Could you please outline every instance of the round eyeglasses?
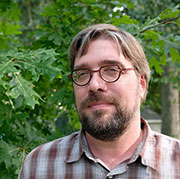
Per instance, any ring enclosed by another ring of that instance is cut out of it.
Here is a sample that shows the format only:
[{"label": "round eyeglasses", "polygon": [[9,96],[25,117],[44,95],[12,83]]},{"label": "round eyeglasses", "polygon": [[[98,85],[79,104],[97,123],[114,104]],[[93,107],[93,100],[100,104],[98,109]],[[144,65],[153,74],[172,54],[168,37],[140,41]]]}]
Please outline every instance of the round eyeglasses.
[{"label": "round eyeglasses", "polygon": [[84,68],[85,69],[76,69],[72,71],[71,75],[69,75],[69,76],[75,84],[79,86],[83,86],[87,85],[90,81],[93,75],[92,74],[98,71],[101,78],[101,79],[108,83],[112,83],[118,80],[120,77],[123,71],[132,70],[136,70],[133,68],[125,68],[121,69],[118,65],[110,65],[106,66],[102,66],[99,70],[92,70]]}]

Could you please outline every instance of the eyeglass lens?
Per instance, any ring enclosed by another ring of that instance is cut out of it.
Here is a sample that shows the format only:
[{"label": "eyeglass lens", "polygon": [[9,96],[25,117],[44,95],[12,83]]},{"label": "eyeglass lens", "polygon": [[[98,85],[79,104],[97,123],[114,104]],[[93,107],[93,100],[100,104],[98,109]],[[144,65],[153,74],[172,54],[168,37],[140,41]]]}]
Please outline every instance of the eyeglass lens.
[{"label": "eyeglass lens", "polygon": [[94,72],[98,72],[100,73],[100,77],[105,81],[110,83],[116,81],[120,76],[121,71],[119,67],[120,66],[113,65],[115,66],[104,66],[102,67],[98,70],[92,71],[88,69],[82,69],[74,70],[72,76],[74,82],[78,85],[86,85],[91,79],[93,71]]}]

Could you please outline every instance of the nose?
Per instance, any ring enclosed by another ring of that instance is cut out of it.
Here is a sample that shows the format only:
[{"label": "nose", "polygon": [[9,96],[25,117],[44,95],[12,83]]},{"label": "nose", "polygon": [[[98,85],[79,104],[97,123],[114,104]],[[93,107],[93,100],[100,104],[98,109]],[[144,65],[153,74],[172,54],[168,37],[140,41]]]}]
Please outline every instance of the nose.
[{"label": "nose", "polygon": [[102,91],[107,91],[107,86],[106,82],[102,79],[101,78],[99,74],[100,73],[94,73],[93,72],[92,77],[88,85],[88,87],[89,91],[93,92]]}]

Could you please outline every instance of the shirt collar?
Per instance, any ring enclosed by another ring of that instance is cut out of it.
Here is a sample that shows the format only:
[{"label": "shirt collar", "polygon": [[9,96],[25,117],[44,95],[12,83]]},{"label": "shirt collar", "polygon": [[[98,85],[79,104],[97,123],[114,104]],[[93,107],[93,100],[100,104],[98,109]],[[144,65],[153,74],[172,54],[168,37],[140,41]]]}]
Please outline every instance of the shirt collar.
[{"label": "shirt collar", "polygon": [[76,162],[77,161],[81,159],[79,158],[81,158],[83,154],[88,158],[91,160],[94,160],[92,161],[97,162],[98,159],[94,156],[90,150],[85,136],[85,132],[81,129],[81,130],[77,136],[77,137],[74,143],[72,144],[68,144],[72,146],[68,153],[65,157],[64,161],[68,163]]},{"label": "shirt collar", "polygon": [[80,159],[83,154],[83,146],[82,148],[83,142],[83,137],[84,135],[82,130],[81,130],[73,141],[72,145],[70,142],[69,145],[71,146],[69,151],[67,155],[66,155],[64,160],[66,163],[70,163],[75,162],[79,160],[80,160]]},{"label": "shirt collar", "polygon": [[[140,153],[141,159],[142,164],[146,166],[150,167],[156,170],[157,170],[157,166],[156,166],[154,161],[152,158],[155,154],[155,144],[154,133],[151,129],[147,122],[142,118],[141,119],[141,123],[143,127],[144,132],[146,132],[144,144]],[[83,130],[81,130],[78,134],[76,139],[72,145],[70,144],[72,146],[70,150],[68,155],[66,155],[65,160],[65,162],[70,163],[80,160],[81,157],[84,153],[89,159],[94,160],[96,160],[95,159],[92,153],[90,152],[86,138]]]},{"label": "shirt collar", "polygon": [[144,126],[144,131],[145,129],[147,133],[146,136],[145,142],[141,152],[140,153],[141,159],[142,157],[141,161],[143,165],[144,164],[146,166],[153,168],[155,170],[157,170],[157,165],[156,167],[153,157],[154,159],[155,153],[155,148],[156,148],[155,144],[154,131],[152,131],[150,127],[147,122],[148,121],[146,121],[142,118],[141,117],[141,122]]}]

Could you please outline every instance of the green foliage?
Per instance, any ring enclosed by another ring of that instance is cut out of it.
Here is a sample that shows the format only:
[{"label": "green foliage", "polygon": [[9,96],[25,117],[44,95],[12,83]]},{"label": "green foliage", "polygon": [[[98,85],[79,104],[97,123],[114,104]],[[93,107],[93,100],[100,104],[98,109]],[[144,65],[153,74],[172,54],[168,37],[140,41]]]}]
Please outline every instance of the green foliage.
[{"label": "green foliage", "polygon": [[[149,92],[149,95],[147,96],[146,105],[150,105],[152,109],[160,113],[161,111],[161,84],[165,82],[173,82],[176,87],[179,86],[179,77],[178,73],[171,74],[171,77],[161,76],[164,72],[163,71],[165,65],[168,66],[171,62],[175,64],[175,71],[179,72],[179,59],[178,55],[180,53],[179,49],[180,39],[179,41],[180,33],[179,23],[180,11],[180,6],[179,1],[173,0],[174,1],[166,0],[149,1],[147,0],[135,0],[134,2],[136,6],[131,10],[127,13],[140,22],[141,22],[141,26],[140,31],[135,35],[144,39],[145,40],[141,41],[145,49],[146,54],[150,64],[151,70],[151,80]],[[175,51],[179,53],[175,54]]]},{"label": "green foliage", "polygon": [[176,61],[180,64],[180,58],[179,54],[177,50],[173,48],[170,48],[170,55],[173,62],[177,62]]},{"label": "green foliage", "polygon": [[[14,44],[17,43],[17,39],[15,36],[16,35],[21,34],[21,28],[18,22],[19,20],[20,10],[18,7],[17,3],[13,3],[15,2],[8,0],[10,1],[1,1],[0,4],[0,49],[6,48],[13,47]],[[11,39],[10,36],[14,36],[14,37],[14,39]]]},{"label": "green foliage", "polygon": [[[157,76],[162,73],[162,66],[166,65],[170,56],[175,64],[180,62],[179,53],[180,38],[179,33],[173,34],[169,30],[169,33],[162,28],[166,27],[169,28],[169,24],[175,26],[180,26],[179,16],[180,12],[179,5],[173,6],[169,6],[168,9],[163,9],[153,17],[143,14],[142,19],[137,12],[142,12],[137,8],[143,8],[143,6],[137,6],[138,1],[133,2],[121,0],[117,1],[105,0],[106,1],[84,0],[77,1],[73,0],[61,1],[63,0],[49,1],[43,0],[39,2],[34,0],[26,1],[16,0],[0,1],[0,104],[0,178],[16,178],[23,160],[26,155],[35,147],[50,140],[66,135],[80,128],[75,106],[71,81],[67,77],[70,71],[68,64],[68,49],[73,36],[80,30],[94,23],[112,23],[129,32],[135,35],[144,47],[152,69],[154,83],[158,81]],[[148,103],[153,105],[153,100],[149,99]],[[154,96],[159,98],[159,93]],[[115,10],[118,7],[122,9]],[[149,3],[155,2],[151,0]]]},{"label": "green foliage", "polygon": [[[53,63],[56,59],[56,55],[57,55],[53,49],[45,50],[46,49],[30,50],[21,50],[14,49],[7,51],[2,51],[0,55],[0,89],[1,93],[0,112],[0,152],[1,158],[0,162],[2,174],[0,171],[1,178],[5,177],[14,178],[14,171],[18,172],[21,164],[23,160],[26,153],[30,151],[31,147],[47,141],[46,136],[37,128],[32,126],[33,120],[33,116],[28,115],[28,111],[34,109],[36,104],[39,104],[40,101],[45,102],[40,95],[36,92],[34,83],[36,83],[40,80],[41,76],[45,76],[50,82],[59,74],[61,74],[61,70],[57,68],[52,66]],[[45,123],[42,121],[36,122],[36,126],[39,122],[39,125]],[[37,120],[37,116],[34,118]]]},{"label": "green foliage", "polygon": [[4,102],[11,104],[15,110],[15,106],[13,100],[16,99],[20,99],[21,96],[23,98],[21,106],[22,105],[27,105],[33,108],[35,107],[35,104],[39,104],[38,99],[42,100],[41,96],[37,93],[35,92],[33,88],[34,88],[33,82],[37,82],[42,75],[47,76],[51,82],[59,73],[60,75],[60,70],[57,68],[52,66],[52,63],[56,60],[55,56],[57,55],[54,50],[50,50],[40,49],[31,51],[27,50],[25,52],[25,50],[21,52],[16,49],[15,50],[11,50],[3,52],[0,55],[0,62],[1,60],[0,69],[0,78],[3,89],[4,87],[5,94],[4,94],[8,100]]}]

